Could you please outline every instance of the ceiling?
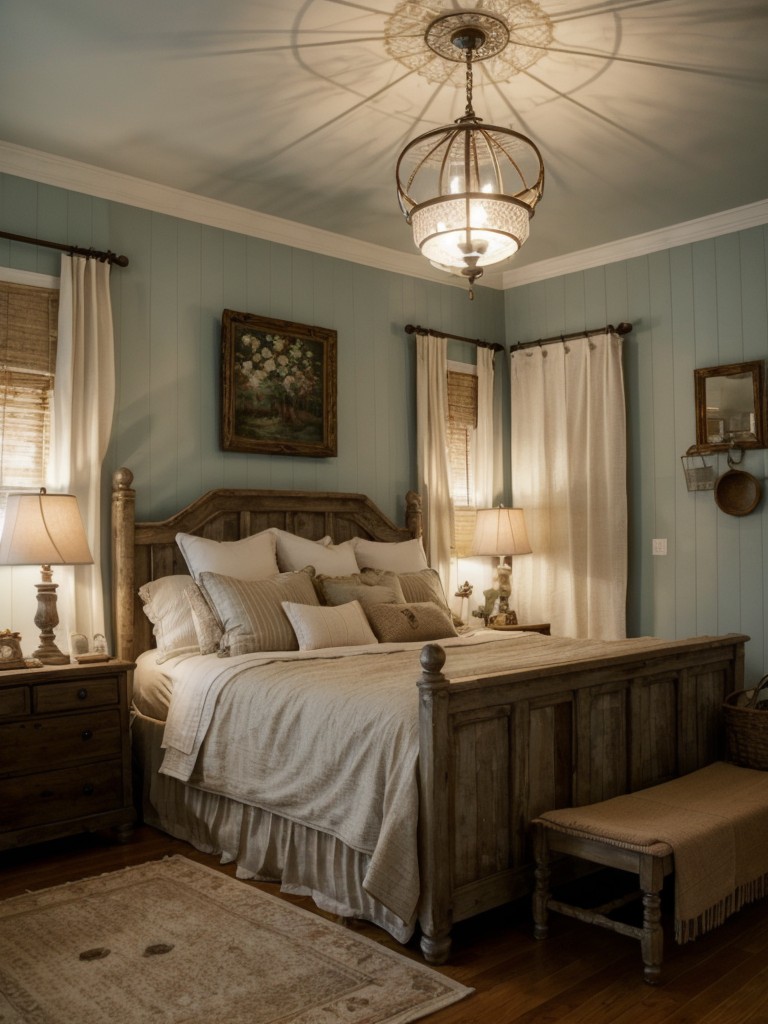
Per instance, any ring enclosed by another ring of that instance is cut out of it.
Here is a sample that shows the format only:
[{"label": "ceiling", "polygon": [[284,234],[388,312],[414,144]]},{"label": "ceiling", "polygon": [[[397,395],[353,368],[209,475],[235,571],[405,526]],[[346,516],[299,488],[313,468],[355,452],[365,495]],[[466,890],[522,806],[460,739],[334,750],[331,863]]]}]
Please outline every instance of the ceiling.
[{"label": "ceiling", "polygon": [[[485,122],[513,128],[533,138],[543,154],[547,178],[528,241],[512,262],[524,266],[768,199],[768,3],[764,0],[469,0],[463,5],[449,0],[40,0],[1,0],[0,13],[0,140],[407,253],[414,253],[411,233],[397,206],[393,173],[398,153],[411,137],[461,116],[465,104],[463,68],[433,56],[422,41],[421,20],[465,6],[503,14],[510,26],[523,70],[482,63],[475,68],[474,108]],[[416,53],[410,68],[394,55],[404,47]]]}]

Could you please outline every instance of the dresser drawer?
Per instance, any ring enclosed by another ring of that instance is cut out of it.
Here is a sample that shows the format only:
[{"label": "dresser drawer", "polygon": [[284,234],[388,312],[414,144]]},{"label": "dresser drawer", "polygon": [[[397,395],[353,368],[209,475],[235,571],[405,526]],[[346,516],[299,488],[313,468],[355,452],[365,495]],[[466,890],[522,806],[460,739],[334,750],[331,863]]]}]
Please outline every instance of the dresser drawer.
[{"label": "dresser drawer", "polygon": [[0,775],[12,772],[39,772],[42,768],[63,767],[95,760],[105,760],[120,756],[122,739],[120,714],[118,708],[79,714],[47,717],[33,716],[21,721],[0,725]]},{"label": "dresser drawer", "polygon": [[16,716],[29,713],[29,688],[24,686],[0,689],[0,718]]},{"label": "dresser drawer", "polygon": [[123,775],[121,761],[112,761],[49,772],[43,772],[0,781],[0,804],[4,812],[0,819],[0,832],[25,828],[102,813],[123,806]]},{"label": "dresser drawer", "polygon": [[119,704],[119,690],[117,677],[93,677],[85,680],[61,682],[33,686],[33,710],[36,714],[78,709],[102,705]]}]

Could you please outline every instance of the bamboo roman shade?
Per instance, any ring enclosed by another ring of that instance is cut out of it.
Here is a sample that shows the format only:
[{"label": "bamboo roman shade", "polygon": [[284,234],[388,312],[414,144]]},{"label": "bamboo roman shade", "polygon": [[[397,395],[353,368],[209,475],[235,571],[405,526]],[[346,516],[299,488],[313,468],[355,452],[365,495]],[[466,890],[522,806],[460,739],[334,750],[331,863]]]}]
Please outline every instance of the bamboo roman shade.
[{"label": "bamboo roman shade", "polygon": [[59,290],[0,282],[0,509],[4,510],[6,493],[15,490],[38,489],[44,482],[50,435],[50,406],[53,390],[56,353]]},{"label": "bamboo roman shade", "polygon": [[472,436],[477,424],[478,380],[474,373],[466,373],[448,370],[447,394],[448,416],[447,435],[449,470],[454,515],[453,550],[460,557],[469,554],[473,535],[476,511],[474,493],[472,459]]}]

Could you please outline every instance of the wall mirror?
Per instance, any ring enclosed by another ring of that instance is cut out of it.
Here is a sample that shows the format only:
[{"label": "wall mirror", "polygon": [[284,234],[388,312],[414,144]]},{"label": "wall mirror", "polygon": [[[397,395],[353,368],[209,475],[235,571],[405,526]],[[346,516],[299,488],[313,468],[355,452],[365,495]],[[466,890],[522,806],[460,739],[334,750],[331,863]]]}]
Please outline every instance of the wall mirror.
[{"label": "wall mirror", "polygon": [[695,384],[697,447],[698,452],[724,451],[732,448],[766,448],[766,419],[764,381],[764,361],[757,361],[694,370]]}]

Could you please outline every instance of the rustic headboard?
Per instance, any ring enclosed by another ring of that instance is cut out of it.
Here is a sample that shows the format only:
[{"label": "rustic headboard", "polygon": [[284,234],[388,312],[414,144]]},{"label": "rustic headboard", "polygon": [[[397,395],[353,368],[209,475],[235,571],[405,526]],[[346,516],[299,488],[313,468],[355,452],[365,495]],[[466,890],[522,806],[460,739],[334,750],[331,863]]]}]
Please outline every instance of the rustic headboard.
[{"label": "rustic headboard", "polygon": [[422,535],[421,498],[413,490],[406,495],[405,527],[398,527],[365,495],[348,493],[239,489],[212,489],[164,521],[136,522],[133,472],[122,467],[113,474],[112,515],[113,619],[115,654],[130,661],[153,644],[152,627],[142,610],[138,590],[143,584],[163,576],[188,573],[188,569],[174,538],[179,531],[222,541],[235,541],[274,526],[314,541],[328,534],[336,544],[355,537],[388,542],[405,540]]}]

